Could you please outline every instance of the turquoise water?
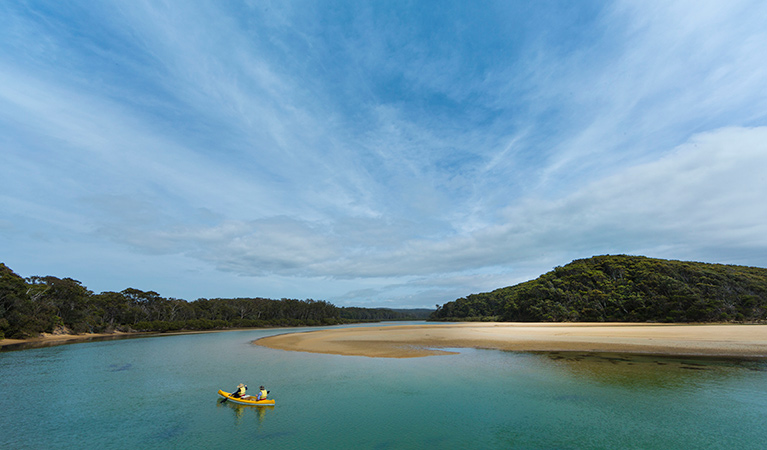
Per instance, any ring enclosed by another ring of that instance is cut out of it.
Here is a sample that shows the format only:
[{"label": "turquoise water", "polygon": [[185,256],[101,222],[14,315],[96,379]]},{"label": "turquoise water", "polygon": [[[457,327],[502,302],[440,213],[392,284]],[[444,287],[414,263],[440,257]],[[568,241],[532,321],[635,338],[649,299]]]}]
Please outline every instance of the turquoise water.
[{"label": "turquoise water", "polygon": [[[0,353],[0,449],[92,448],[97,449],[249,449],[253,448],[402,449],[488,448],[541,449],[763,449],[767,438],[767,362],[685,360],[613,355],[561,354],[533,354],[460,348],[460,354],[403,359],[383,359],[277,351],[249,344],[251,340],[287,330],[254,330],[96,342]],[[275,407],[250,407],[218,402],[217,389],[232,390],[240,381],[249,384],[251,392],[263,383],[276,401]]]}]

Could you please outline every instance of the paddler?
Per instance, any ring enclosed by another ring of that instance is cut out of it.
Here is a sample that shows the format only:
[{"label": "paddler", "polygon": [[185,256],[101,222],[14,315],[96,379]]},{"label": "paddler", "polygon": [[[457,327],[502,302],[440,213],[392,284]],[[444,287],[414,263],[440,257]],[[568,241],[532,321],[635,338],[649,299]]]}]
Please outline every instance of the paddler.
[{"label": "paddler", "polygon": [[232,397],[237,398],[245,398],[249,397],[246,393],[247,389],[247,385],[240,383],[237,387],[236,391],[232,394]]},{"label": "paddler", "polygon": [[257,399],[258,401],[262,400],[266,400],[269,391],[265,390],[265,388],[262,384],[259,389],[260,389],[258,394],[257,395]]}]

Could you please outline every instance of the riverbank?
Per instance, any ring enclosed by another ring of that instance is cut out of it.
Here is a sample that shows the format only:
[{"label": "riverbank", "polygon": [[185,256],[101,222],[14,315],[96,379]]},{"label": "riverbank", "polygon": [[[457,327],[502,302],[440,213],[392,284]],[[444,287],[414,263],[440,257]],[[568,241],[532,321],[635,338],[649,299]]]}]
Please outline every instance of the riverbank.
[{"label": "riverbank", "polygon": [[26,339],[4,339],[0,340],[0,350],[15,350],[45,347],[98,340],[120,339],[134,337],[147,336],[147,333],[133,333],[116,332],[112,333],[97,333],[75,334],[52,334],[44,333],[38,337]]},{"label": "riverbank", "polygon": [[262,338],[252,342],[257,345],[281,350],[374,357],[405,358],[454,353],[446,348],[474,348],[516,351],[575,351],[650,354],[676,356],[702,356],[767,358],[767,325],[704,324],[700,325],[672,324],[599,323],[430,323],[417,325],[332,329],[279,335]]},{"label": "riverbank", "polygon": [[193,334],[243,330],[241,329],[227,329],[225,330],[213,330],[191,331],[168,332],[164,333],[158,332],[129,332],[97,333],[71,334],[55,334],[43,333],[38,337],[26,339],[6,339],[0,340],[0,351],[5,351],[20,350],[78,343],[91,341],[124,339],[159,336],[167,336],[181,334]]}]

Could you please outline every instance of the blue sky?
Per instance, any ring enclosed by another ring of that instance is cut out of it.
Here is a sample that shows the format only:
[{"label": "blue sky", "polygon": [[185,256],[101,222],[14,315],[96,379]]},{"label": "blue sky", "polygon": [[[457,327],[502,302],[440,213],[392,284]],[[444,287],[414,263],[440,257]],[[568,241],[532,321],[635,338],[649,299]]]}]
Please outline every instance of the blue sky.
[{"label": "blue sky", "polygon": [[487,1],[27,1],[0,1],[0,260],[21,276],[50,275],[75,278],[95,292],[137,288],[176,298],[251,297],[324,299],[340,306],[427,307],[531,279],[572,260],[602,254],[622,254],[767,267],[767,3],[760,1]]}]

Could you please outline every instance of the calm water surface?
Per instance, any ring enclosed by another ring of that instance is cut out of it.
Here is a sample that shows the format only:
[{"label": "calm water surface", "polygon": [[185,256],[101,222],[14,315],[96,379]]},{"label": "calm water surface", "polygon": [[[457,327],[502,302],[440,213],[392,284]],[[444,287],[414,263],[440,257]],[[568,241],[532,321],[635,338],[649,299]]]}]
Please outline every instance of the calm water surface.
[{"label": "calm water surface", "polygon": [[[402,449],[489,448],[522,449],[764,449],[767,436],[767,362],[690,360],[564,353],[540,354],[464,349],[457,355],[402,359],[383,359],[277,351],[249,344],[261,336],[308,329],[242,331],[97,342],[0,353],[0,449],[90,448],[95,449],[249,449],[253,448]],[[248,407],[218,402],[217,389],[231,390],[242,381],[253,391],[263,383],[276,401],[275,407]]]}]

